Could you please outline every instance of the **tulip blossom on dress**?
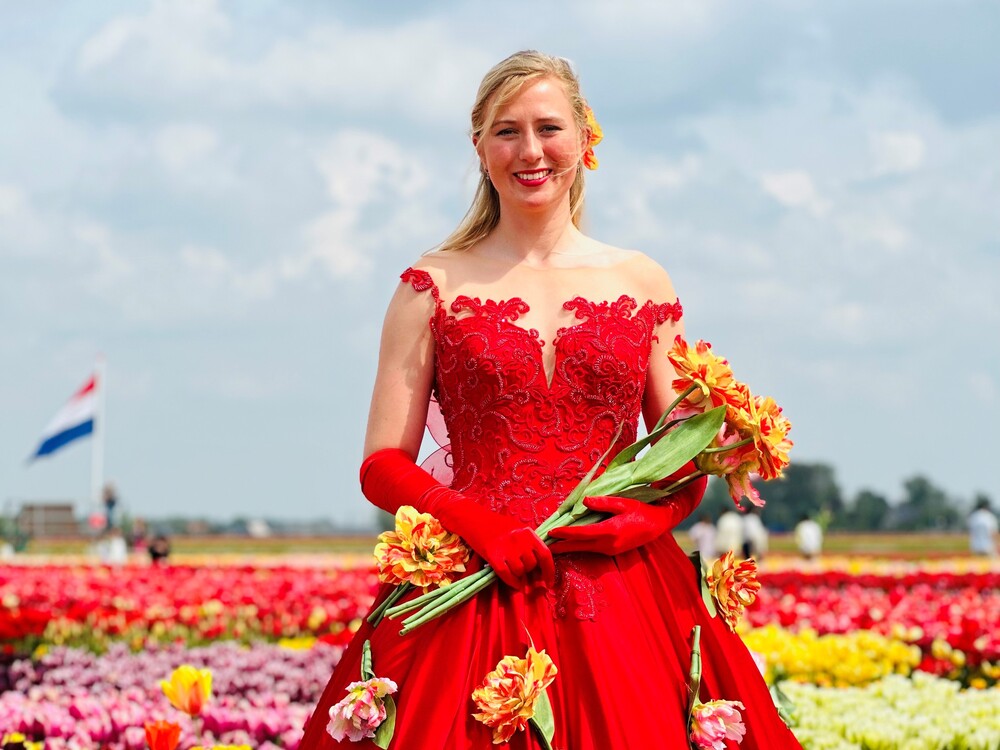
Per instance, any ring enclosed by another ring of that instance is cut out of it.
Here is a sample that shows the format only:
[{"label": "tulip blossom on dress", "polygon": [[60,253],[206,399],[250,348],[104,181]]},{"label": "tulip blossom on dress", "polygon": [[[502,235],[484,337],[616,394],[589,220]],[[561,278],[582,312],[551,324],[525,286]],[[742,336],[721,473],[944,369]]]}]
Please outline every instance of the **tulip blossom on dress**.
[{"label": "tulip blossom on dress", "polygon": [[733,551],[731,550],[715,562],[706,577],[706,582],[717,603],[719,612],[730,629],[734,630],[745,608],[754,602],[761,587],[760,582],[756,579],[757,566],[753,558],[736,563]]},{"label": "tulip blossom on dress", "polygon": [[175,750],[179,744],[181,732],[181,728],[177,723],[160,720],[162,721],[148,722],[144,725],[146,741],[150,750]]},{"label": "tulip blossom on dress", "polygon": [[421,513],[411,506],[401,506],[395,516],[395,530],[382,533],[374,550],[381,581],[396,585],[407,583],[423,588],[435,585],[447,585],[457,574],[465,571],[465,565],[470,555],[469,549],[456,534],[449,532],[431,514]]},{"label": "tulip blossom on dress", "polygon": [[172,705],[179,710],[191,716],[199,715],[211,696],[212,673],[207,669],[198,669],[190,665],[185,664],[175,668],[168,681],[161,681],[161,688]]},{"label": "tulip blossom on dress", "polygon": [[353,742],[375,737],[376,730],[388,718],[384,699],[397,691],[397,684],[390,679],[375,677],[370,679],[351,683],[347,686],[348,695],[329,710],[330,721],[327,726],[327,732],[334,740],[341,741],[346,738]]},{"label": "tulip blossom on dress", "polygon": [[493,730],[492,739],[494,745],[508,742],[516,732],[524,730],[535,715],[537,705],[547,687],[553,682],[558,670],[544,649],[540,652],[530,647],[525,658],[505,656],[472,695],[478,711],[472,716]]},{"label": "tulip blossom on dress", "polygon": [[690,739],[697,750],[726,750],[726,740],[734,740],[739,744],[747,731],[739,711],[745,707],[738,701],[715,700],[707,703],[699,703],[694,706],[691,717],[691,728]]}]

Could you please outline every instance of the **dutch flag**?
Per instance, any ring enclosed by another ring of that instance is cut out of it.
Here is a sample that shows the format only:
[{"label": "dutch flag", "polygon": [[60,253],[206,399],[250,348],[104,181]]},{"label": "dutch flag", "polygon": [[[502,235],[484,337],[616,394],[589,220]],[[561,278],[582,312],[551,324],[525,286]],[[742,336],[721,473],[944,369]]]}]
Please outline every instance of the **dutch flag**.
[{"label": "dutch flag", "polygon": [[86,382],[68,401],[49,423],[44,432],[38,448],[29,458],[29,463],[38,458],[52,454],[75,440],[91,435],[94,431],[98,408],[98,377],[95,372]]}]

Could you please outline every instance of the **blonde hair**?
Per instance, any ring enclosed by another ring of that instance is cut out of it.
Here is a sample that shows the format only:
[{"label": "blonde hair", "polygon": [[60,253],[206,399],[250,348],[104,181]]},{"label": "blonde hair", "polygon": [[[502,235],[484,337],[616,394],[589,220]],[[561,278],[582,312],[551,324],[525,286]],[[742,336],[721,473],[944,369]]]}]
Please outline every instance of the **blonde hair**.
[{"label": "blonde hair", "polygon": [[[581,132],[587,128],[586,103],[581,94],[578,78],[567,60],[532,50],[517,52],[497,64],[482,79],[471,114],[472,137],[477,140],[490,129],[500,109],[513,99],[528,82],[552,76],[562,83],[572,108],[576,125]],[[464,251],[485,238],[498,224],[500,217],[499,195],[481,163],[479,181],[471,206],[460,224],[441,244],[436,250]],[[575,177],[569,193],[571,217],[574,225],[579,228],[582,220],[584,202],[585,184],[582,161],[577,164]]]}]

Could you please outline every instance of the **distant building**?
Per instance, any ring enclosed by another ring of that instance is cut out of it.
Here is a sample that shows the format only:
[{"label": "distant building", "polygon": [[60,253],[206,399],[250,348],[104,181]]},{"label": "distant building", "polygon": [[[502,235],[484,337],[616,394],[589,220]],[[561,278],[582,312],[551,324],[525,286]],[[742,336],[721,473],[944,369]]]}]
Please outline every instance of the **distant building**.
[{"label": "distant building", "polygon": [[42,501],[31,501],[22,504],[15,519],[16,529],[19,534],[32,538],[59,537],[79,537],[84,535],[81,526],[75,515],[75,511],[73,502],[57,501],[46,502]]}]

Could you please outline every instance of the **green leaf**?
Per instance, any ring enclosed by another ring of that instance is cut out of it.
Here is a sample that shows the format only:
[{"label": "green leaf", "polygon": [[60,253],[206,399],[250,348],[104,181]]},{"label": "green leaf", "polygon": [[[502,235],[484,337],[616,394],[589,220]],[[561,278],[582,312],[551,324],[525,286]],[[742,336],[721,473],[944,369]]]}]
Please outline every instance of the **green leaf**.
[{"label": "green leaf", "polygon": [[386,711],[386,718],[379,726],[376,730],[375,735],[372,741],[376,746],[385,750],[388,748],[394,734],[396,714],[396,707],[393,698],[387,694],[383,700]]},{"label": "green leaf", "polygon": [[778,711],[779,716],[787,726],[791,727],[798,726],[795,717],[796,706],[787,695],[781,689],[776,681],[769,689],[774,703]]},{"label": "green leaf", "polygon": [[[618,453],[607,466],[608,470],[624,464],[630,461],[644,448],[649,444],[658,438],[669,428],[667,424],[659,424],[647,435],[628,446]],[[664,418],[665,417],[661,417],[661,422]]]},{"label": "green leaf", "polygon": [[674,493],[668,493],[663,490],[653,488],[647,485],[643,485],[621,490],[615,493],[616,496],[638,500],[642,502],[649,503],[655,502]]},{"label": "green leaf", "polygon": [[554,718],[547,690],[543,690],[536,701],[535,706],[534,715],[529,719],[529,723],[535,728],[542,742],[543,746],[546,750],[552,750],[551,744],[555,731],[555,725]]},{"label": "green leaf", "polygon": [[688,556],[695,567],[698,578],[699,587],[701,592],[702,598],[711,617],[717,617],[717,610],[715,601],[707,582],[706,572],[699,552],[695,552]]},{"label": "green leaf", "polygon": [[726,407],[721,406],[704,413],[694,416],[680,424],[649,449],[649,451],[632,464],[635,468],[632,478],[634,484],[643,484],[658,481],[672,474],[710,445],[724,422]]},{"label": "green leaf", "polygon": [[363,644],[363,647],[361,663],[361,680],[363,681],[375,678],[372,666],[372,659],[370,641],[366,640]]}]

